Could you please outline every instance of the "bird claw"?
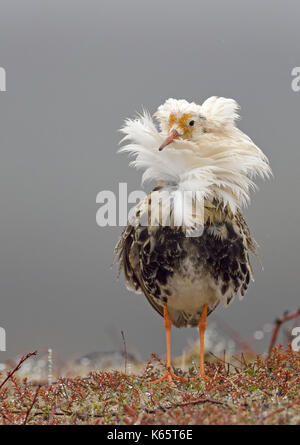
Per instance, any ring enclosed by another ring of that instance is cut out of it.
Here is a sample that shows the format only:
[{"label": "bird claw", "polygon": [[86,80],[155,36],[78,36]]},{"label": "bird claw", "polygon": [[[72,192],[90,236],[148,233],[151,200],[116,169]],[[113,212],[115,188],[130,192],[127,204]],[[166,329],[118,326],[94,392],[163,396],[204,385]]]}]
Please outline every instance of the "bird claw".
[{"label": "bird claw", "polygon": [[153,384],[157,384],[163,381],[167,380],[168,382],[168,383],[172,384],[176,383],[174,381],[176,380],[182,383],[185,383],[190,381],[190,379],[182,376],[177,376],[171,369],[167,369],[166,373],[161,377],[159,379],[153,380],[148,383]]},{"label": "bird claw", "polygon": [[200,374],[195,377],[192,377],[187,380],[190,382],[199,382],[203,381],[207,382],[211,379],[204,374]]},{"label": "bird claw", "polygon": [[209,380],[210,382],[210,378],[208,377],[203,373],[202,375],[201,373],[199,377],[198,375],[198,380],[200,377],[200,379],[208,382]]},{"label": "bird claw", "polygon": [[207,375],[203,375],[202,374],[201,379],[208,382],[209,381],[210,381],[209,377],[205,376]]}]

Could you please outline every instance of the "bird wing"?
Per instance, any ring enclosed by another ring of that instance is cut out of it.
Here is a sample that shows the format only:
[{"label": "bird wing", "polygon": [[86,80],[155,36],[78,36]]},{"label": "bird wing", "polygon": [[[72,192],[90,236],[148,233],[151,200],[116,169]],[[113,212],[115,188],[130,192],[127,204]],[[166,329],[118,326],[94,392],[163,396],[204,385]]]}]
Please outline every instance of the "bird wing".
[{"label": "bird wing", "polygon": [[118,258],[119,264],[119,274],[123,269],[125,277],[125,281],[128,289],[139,293],[143,292],[151,305],[163,317],[163,306],[156,301],[147,288],[142,276],[142,271],[140,259],[140,252],[141,244],[145,244],[145,240],[139,227],[135,227],[129,224],[124,228],[121,237],[115,249],[115,252]]}]

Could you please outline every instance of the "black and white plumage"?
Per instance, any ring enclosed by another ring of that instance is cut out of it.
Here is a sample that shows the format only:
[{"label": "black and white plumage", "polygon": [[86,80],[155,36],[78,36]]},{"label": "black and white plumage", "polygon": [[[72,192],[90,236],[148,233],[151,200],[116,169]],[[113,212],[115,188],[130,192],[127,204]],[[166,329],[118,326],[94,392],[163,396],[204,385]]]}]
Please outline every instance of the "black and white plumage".
[{"label": "black and white plumage", "polygon": [[[249,190],[256,187],[252,179],[257,175],[268,177],[271,173],[267,158],[251,139],[236,127],[235,122],[238,117],[236,101],[230,99],[211,97],[201,105],[181,100],[169,99],[159,107],[154,116],[158,119],[160,131],[155,126],[150,116],[146,112],[135,119],[126,121],[122,131],[125,135],[123,141],[131,141],[120,150],[129,153],[136,158],[131,162],[135,167],[144,169],[143,181],[156,180],[158,185],[134,210],[116,248],[120,263],[120,269],[124,270],[127,286],[134,291],[143,292],[156,311],[163,315],[165,307],[173,324],[178,327],[198,325],[205,305],[209,315],[221,301],[226,305],[237,295],[242,298],[252,277],[249,253],[255,253],[255,244],[242,214],[242,208],[249,200]],[[193,200],[183,200],[184,192],[193,192]],[[192,236],[196,228],[201,229],[198,236]],[[154,219],[148,216],[157,213]]]},{"label": "black and white plumage", "polygon": [[[255,242],[250,235],[248,227],[240,211],[233,216],[230,210],[216,205],[210,206],[202,235],[198,237],[187,237],[181,227],[177,228],[158,226],[152,227],[141,225],[128,225],[124,230],[116,250],[119,255],[120,265],[124,270],[127,285],[129,289],[143,292],[151,304],[159,313],[163,316],[163,303],[167,301],[169,314],[173,324],[178,327],[190,326],[194,327],[198,325],[203,304],[208,303],[208,316],[221,301],[227,306],[236,295],[243,297],[248,287],[252,272],[249,260],[249,252],[255,253]],[[214,221],[208,218],[208,214],[213,215]]]}]

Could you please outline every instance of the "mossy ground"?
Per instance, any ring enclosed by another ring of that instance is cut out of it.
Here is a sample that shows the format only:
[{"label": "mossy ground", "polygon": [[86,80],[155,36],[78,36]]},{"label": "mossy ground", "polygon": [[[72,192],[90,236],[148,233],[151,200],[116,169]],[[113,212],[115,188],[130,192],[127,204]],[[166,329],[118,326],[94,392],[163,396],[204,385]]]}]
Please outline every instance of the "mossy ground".
[{"label": "mossy ground", "polygon": [[[143,371],[137,375],[117,371],[103,372],[93,372],[84,377],[61,378],[51,385],[32,383],[29,378],[19,379],[16,371],[2,387],[0,391],[0,424],[155,424],[159,425],[172,424],[300,424],[300,352],[294,352],[289,348],[284,350],[280,347],[275,347],[269,359],[258,356],[252,359],[239,356],[229,364],[220,359],[206,363],[206,372],[210,379],[208,382],[196,381],[172,386],[164,382],[151,386],[150,381],[164,372],[163,365],[156,357],[145,365]],[[194,376],[198,370],[192,369],[184,374]],[[0,384],[7,376],[0,373]]]}]

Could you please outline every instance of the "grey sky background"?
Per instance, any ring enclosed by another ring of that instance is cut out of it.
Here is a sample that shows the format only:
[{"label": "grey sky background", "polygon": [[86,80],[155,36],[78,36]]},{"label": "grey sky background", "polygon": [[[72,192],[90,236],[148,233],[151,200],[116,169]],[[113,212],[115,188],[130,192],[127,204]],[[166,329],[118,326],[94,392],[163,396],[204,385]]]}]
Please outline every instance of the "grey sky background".
[{"label": "grey sky background", "polygon": [[[244,337],[287,310],[299,308],[299,126],[300,94],[291,90],[291,68],[300,65],[300,3],[296,1],[225,1],[129,0],[125,1],[59,0],[10,0],[0,2],[0,64],[7,72],[7,92],[0,94],[0,324],[7,332],[7,353],[0,352],[0,361],[29,350],[51,347],[63,358],[96,350],[112,350],[121,344],[121,329],[125,332],[128,347],[148,358],[150,352],[165,353],[163,321],[151,308],[144,296],[130,293],[124,288],[123,279],[117,280],[117,267],[111,267],[114,248],[122,228],[99,228],[96,224],[96,194],[102,190],[118,191],[118,182],[127,182],[129,191],[140,188],[141,173],[129,168],[126,156],[116,154],[120,135],[117,131],[126,117],[133,116],[143,105],[152,112],[168,97],[183,98],[200,103],[211,95],[233,97],[241,106],[240,128],[247,133],[268,156],[274,173],[274,179],[260,186],[245,214],[254,235],[260,245],[264,271],[255,265],[256,279],[243,302],[236,301],[227,309],[220,307],[215,313]],[[197,338],[196,329],[173,330],[173,351],[178,354],[190,338]]]}]

